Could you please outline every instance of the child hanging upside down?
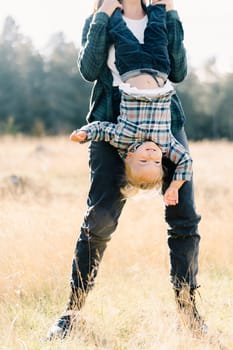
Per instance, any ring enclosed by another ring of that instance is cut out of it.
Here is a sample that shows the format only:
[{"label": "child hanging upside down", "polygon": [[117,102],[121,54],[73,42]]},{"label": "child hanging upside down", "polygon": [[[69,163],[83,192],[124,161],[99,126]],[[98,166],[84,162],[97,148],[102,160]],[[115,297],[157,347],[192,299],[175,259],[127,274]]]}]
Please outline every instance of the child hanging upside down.
[{"label": "child hanging upside down", "polygon": [[167,79],[170,71],[170,62],[167,47],[166,14],[165,5],[149,5],[148,10],[148,23],[144,33],[144,44],[140,43],[126,25],[121,10],[117,8],[109,20],[109,34],[115,48],[116,66],[120,74],[122,81],[120,85],[121,95],[120,115],[117,120],[117,124],[105,121],[98,121],[90,123],[75,131],[69,136],[72,141],[83,143],[91,140],[108,142],[117,149],[125,164],[125,185],[122,191],[125,195],[130,192],[130,188],[146,189],[157,188],[162,184],[163,174],[162,158],[167,157],[177,165],[173,178],[164,195],[165,205],[176,205],[178,201],[178,191],[185,181],[191,180],[192,174],[192,160],[188,152],[175,138],[171,132],[171,116],[170,109],[171,97],[174,92],[173,87]]}]

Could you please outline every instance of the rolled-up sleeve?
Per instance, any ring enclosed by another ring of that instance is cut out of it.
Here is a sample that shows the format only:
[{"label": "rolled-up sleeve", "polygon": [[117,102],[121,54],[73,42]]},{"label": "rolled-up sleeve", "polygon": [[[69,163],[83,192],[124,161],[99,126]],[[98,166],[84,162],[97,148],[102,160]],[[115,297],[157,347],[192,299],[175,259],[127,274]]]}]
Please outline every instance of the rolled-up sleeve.
[{"label": "rolled-up sleeve", "polygon": [[177,165],[173,178],[173,180],[181,180],[190,181],[192,177],[192,159],[188,151],[173,137],[171,141],[168,157],[173,163],[177,164]]},{"label": "rolled-up sleeve", "polygon": [[171,71],[169,77],[172,82],[177,83],[181,82],[187,74],[187,62],[186,51],[183,43],[184,37],[183,27],[178,14],[176,10],[172,10],[167,12],[167,20],[168,42],[168,48],[170,60],[171,67]]},{"label": "rolled-up sleeve", "polygon": [[92,141],[97,141],[95,142],[103,141],[111,143],[113,145],[115,145],[114,138],[115,140],[115,136],[116,124],[111,123],[109,122],[105,122],[95,121],[84,126],[79,130],[81,131],[85,131],[87,135],[85,142]]},{"label": "rolled-up sleeve", "polygon": [[80,73],[85,80],[93,82],[97,79],[100,73],[103,66],[106,62],[108,53],[108,23],[109,19],[108,15],[103,12],[99,12],[92,16],[87,19],[85,23],[82,35],[82,44],[79,55],[78,60],[78,66]]}]

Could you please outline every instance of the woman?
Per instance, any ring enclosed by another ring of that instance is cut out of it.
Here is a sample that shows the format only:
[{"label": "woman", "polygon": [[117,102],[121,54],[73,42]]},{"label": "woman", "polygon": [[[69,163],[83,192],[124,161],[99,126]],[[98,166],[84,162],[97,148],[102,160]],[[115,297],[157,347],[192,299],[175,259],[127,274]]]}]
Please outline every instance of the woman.
[{"label": "woman", "polygon": [[[69,333],[75,320],[75,311],[80,310],[86,298],[87,293],[93,285],[103,253],[112,234],[116,228],[118,220],[125,203],[120,192],[120,180],[125,169],[116,149],[106,142],[91,142],[90,149],[91,185],[87,201],[88,209],[83,222],[74,255],[72,268],[70,297],[65,312],[51,328],[48,335],[49,339],[56,337],[64,338]],[[109,19],[117,7],[121,8],[124,12],[124,18],[134,35],[142,42],[144,30],[147,22],[146,7],[142,0],[124,0],[120,3],[116,0],[104,0],[96,4],[95,11],[87,20],[83,29],[82,44],[78,62],[80,71],[85,80],[94,82],[90,103],[90,109],[87,118],[89,122],[101,120],[116,122],[119,114],[120,97],[119,86],[119,75],[114,64],[115,58],[114,48],[109,44],[108,27]],[[197,285],[196,277],[198,270],[199,235],[198,226],[201,217],[196,213],[194,203],[192,181],[188,181],[181,187],[178,205],[165,207],[165,218],[168,224],[168,244],[170,251],[171,273],[171,279],[179,309],[186,312],[189,307],[189,327],[204,332],[205,326],[196,309],[194,296]],[[165,4],[167,13],[168,48],[171,68],[169,80],[175,83],[181,82],[185,77],[187,72],[186,54],[183,45],[183,29],[172,0],[153,0],[153,4]],[[184,147],[188,148],[186,137],[183,127],[184,121],[184,114],[179,98],[174,93],[171,103],[172,132],[175,137]],[[167,161],[168,175],[163,187],[163,191],[167,188],[172,178],[175,167],[173,163]]]}]

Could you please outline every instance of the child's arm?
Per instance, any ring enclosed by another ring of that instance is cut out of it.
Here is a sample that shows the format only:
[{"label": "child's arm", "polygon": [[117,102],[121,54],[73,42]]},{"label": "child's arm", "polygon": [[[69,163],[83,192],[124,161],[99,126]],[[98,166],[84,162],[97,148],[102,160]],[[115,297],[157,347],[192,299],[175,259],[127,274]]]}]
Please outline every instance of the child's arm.
[{"label": "child's arm", "polygon": [[103,122],[98,121],[87,124],[81,128],[82,129],[75,130],[71,133],[70,138],[71,141],[82,143],[90,141],[105,141],[110,143],[114,145],[114,138],[115,134],[116,124],[115,124],[108,122]]},{"label": "child's arm", "polygon": [[173,176],[173,180],[179,180],[190,181],[192,177],[192,159],[189,153],[184,147],[182,144],[180,144],[171,134],[172,140],[171,138],[170,148],[167,156],[171,161],[177,165]]},{"label": "child's arm", "polygon": [[174,163],[177,164],[172,180],[164,195],[164,201],[166,205],[174,205],[178,204],[179,200],[178,193],[179,190],[182,186],[185,181],[190,181],[192,177],[192,160],[190,155],[188,151],[172,136],[170,147],[167,157]]}]

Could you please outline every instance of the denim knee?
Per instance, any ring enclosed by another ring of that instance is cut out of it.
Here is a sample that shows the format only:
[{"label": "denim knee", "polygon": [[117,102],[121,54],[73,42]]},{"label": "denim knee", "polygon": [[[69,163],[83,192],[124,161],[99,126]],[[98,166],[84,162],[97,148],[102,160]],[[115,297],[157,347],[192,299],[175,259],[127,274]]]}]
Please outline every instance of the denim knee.
[{"label": "denim knee", "polygon": [[[105,208],[100,206],[95,206],[89,208],[85,216],[84,221],[81,228],[81,237],[85,236],[88,239],[92,241],[103,241],[103,242],[111,240],[111,235],[115,230],[117,226],[118,222],[118,217],[115,212],[114,214],[109,208]],[[119,203],[118,208],[120,212],[122,210],[119,206],[123,207],[124,203]]]}]

